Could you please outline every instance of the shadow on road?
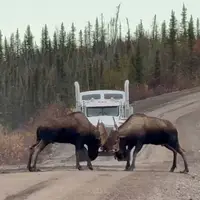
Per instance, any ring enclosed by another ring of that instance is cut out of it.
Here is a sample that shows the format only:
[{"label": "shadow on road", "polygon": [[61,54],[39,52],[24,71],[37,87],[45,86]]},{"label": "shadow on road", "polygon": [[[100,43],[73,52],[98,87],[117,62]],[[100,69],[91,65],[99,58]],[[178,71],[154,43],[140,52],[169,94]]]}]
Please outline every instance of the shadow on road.
[{"label": "shadow on road", "polygon": [[[148,168],[148,166],[140,168],[139,167],[133,171],[133,175],[135,173],[168,173],[173,174],[173,173],[180,174],[180,170],[179,172],[178,170],[172,173],[172,172],[169,172],[169,169],[162,169],[162,166],[160,167],[161,169],[159,169],[159,167],[152,169],[152,164],[151,167]],[[105,166],[93,165],[94,169],[93,171],[104,172],[129,172],[131,171],[126,171],[124,170],[124,166]],[[29,172],[32,173],[38,173],[54,171],[75,171],[80,172],[74,167],[76,166],[57,166],[55,167],[40,167],[38,168],[42,171],[36,172]],[[0,171],[0,174],[20,173],[26,173],[29,171],[25,168],[20,168],[18,169],[6,169],[2,171]],[[83,165],[83,170],[80,171],[91,171],[87,168],[88,167]]]}]

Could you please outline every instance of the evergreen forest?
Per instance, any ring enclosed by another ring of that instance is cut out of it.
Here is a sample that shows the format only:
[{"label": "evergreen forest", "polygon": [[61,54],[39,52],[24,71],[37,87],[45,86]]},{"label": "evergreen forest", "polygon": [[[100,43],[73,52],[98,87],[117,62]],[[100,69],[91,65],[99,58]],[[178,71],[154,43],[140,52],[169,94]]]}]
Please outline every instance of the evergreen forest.
[{"label": "evergreen forest", "polygon": [[[74,93],[74,81],[78,81],[81,87],[81,91],[96,89],[123,89],[125,79],[129,79],[130,83],[130,93],[131,101],[175,90],[179,90],[200,85],[200,21],[192,16],[187,16],[187,9],[183,3],[182,8],[182,13],[179,22],[173,9],[169,15],[169,19],[158,24],[156,15],[152,16],[152,27],[150,31],[144,29],[142,20],[138,20],[138,25],[134,28],[126,18],[127,26],[126,36],[122,36],[122,25],[119,20],[120,10],[120,4],[113,18],[106,24],[103,14],[94,19],[94,23],[88,22],[83,30],[77,30],[76,25],[72,22],[70,30],[66,30],[64,22],[60,24],[60,29],[55,31],[52,38],[49,35],[48,26],[45,24],[41,31],[41,40],[40,44],[36,44],[30,25],[27,26],[25,33],[21,33],[18,29],[9,36],[3,37],[0,31],[0,67],[1,71],[0,76],[0,123],[9,127],[15,128],[21,123],[27,120],[40,108],[53,103],[64,103],[67,107],[71,107],[75,104]],[[140,91],[144,90],[149,94],[135,95],[136,91]]]}]

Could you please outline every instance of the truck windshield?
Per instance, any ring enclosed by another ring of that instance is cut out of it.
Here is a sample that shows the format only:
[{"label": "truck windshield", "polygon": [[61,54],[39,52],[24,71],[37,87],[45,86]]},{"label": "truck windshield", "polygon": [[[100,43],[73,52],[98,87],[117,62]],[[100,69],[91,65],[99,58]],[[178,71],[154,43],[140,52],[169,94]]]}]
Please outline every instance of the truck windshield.
[{"label": "truck windshield", "polygon": [[110,107],[88,107],[87,110],[87,117],[98,116],[104,116],[102,115],[106,116],[104,115],[109,116],[118,116],[119,114],[119,107],[117,106],[114,106]]},{"label": "truck windshield", "polygon": [[93,98],[94,99],[100,99],[101,98],[100,94],[93,94],[89,95],[84,95],[82,96],[82,100],[89,100]]},{"label": "truck windshield", "polygon": [[107,99],[112,99],[110,98],[119,99],[123,99],[123,95],[122,94],[118,94],[112,93],[110,94],[104,94],[104,98]]}]

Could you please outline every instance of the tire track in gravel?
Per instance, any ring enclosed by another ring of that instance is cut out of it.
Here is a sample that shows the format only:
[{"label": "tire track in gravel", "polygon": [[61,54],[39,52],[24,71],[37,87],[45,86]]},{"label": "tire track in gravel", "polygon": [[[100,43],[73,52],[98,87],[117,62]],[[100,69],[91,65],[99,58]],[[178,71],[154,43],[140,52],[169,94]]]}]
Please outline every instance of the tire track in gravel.
[{"label": "tire track in gravel", "polygon": [[[98,198],[104,200],[118,200],[122,199],[151,200],[199,200],[200,196],[200,162],[199,158],[200,154],[200,126],[199,128],[200,120],[200,110],[199,108],[194,111],[184,115],[175,120],[180,133],[180,138],[182,138],[182,146],[188,150],[186,154],[189,165],[190,172],[188,175],[177,173],[172,173],[165,171],[169,169],[172,163],[172,154],[171,157],[171,161],[163,162],[157,164],[153,163],[148,165],[148,170],[141,172],[138,168],[140,166],[136,166],[137,170],[127,177],[121,180],[105,195]],[[179,155],[178,160],[178,168],[181,164],[181,168],[183,167],[183,163]],[[163,170],[163,172],[159,171]]]},{"label": "tire track in gravel", "polygon": [[[198,174],[199,173],[200,165],[199,161],[194,162],[195,158],[191,153],[187,152],[187,156],[189,163],[190,173],[186,175],[178,173],[177,172],[173,173],[168,172],[172,164],[172,153],[164,148],[152,145],[148,145],[150,146],[144,150],[148,152],[152,148],[150,155],[155,159],[152,161],[150,156],[146,158],[146,167],[142,159],[140,162],[136,161],[136,169],[133,173],[126,174],[126,172],[120,172],[124,174],[124,176],[116,182],[113,182],[113,179],[110,178],[110,182],[109,186],[105,184],[103,180],[99,180],[99,185],[96,180],[92,183],[93,187],[99,187],[104,188],[104,192],[100,195],[90,194],[87,190],[88,184],[79,189],[68,194],[66,197],[73,197],[73,199],[81,199],[81,197],[86,197],[90,199],[97,200],[111,200],[131,199],[142,200],[185,200],[199,200],[200,190],[200,178]],[[200,114],[200,110],[197,109],[200,107],[200,102],[193,103],[195,104],[190,104],[184,108],[181,106],[179,110],[172,109],[172,112],[167,112],[164,118],[167,118],[176,123],[179,118],[185,115],[187,116],[186,121],[189,121],[190,127],[185,122],[184,125],[192,128],[194,127],[193,123],[196,123],[194,119],[194,112],[196,112],[196,116]],[[184,132],[185,128],[186,127],[182,126],[182,131],[180,131],[181,125],[177,124],[179,132],[179,138],[186,142],[188,141],[188,136],[187,132]],[[153,116],[158,115],[163,112],[163,110],[168,108],[163,108],[153,112]],[[178,168],[183,168],[183,163],[179,155],[178,160]],[[108,173],[118,177],[117,173],[110,172]],[[200,95],[195,97],[200,99]],[[198,131],[195,133],[193,133],[198,135]],[[111,188],[111,183],[114,184]],[[188,115],[189,112],[192,115]],[[182,117],[180,120],[183,121]],[[190,144],[187,145],[190,147]],[[164,151],[160,150],[163,149]]]},{"label": "tire track in gravel", "polygon": [[32,187],[27,188],[24,190],[19,192],[19,193],[7,196],[4,200],[23,200],[27,199],[27,197],[36,192],[37,190],[37,192],[43,189],[51,184],[53,180],[57,180],[57,178],[53,178],[55,179],[51,179],[43,181],[31,186]]},{"label": "tire track in gravel", "polygon": [[[197,145],[199,144],[198,139],[198,135],[199,129],[195,130],[195,124],[199,124],[198,117],[200,114],[198,102],[189,105],[183,109],[183,106],[193,101],[200,100],[200,93],[195,94],[180,98],[179,100],[175,100],[173,105],[167,105],[151,112],[154,117],[164,112],[164,118],[170,118],[172,121],[178,118],[177,122],[178,128],[180,132],[181,143],[183,147],[189,149],[187,153],[187,157],[189,161],[190,175],[186,175],[177,173],[169,173],[168,171],[172,163],[172,154],[168,152],[169,154],[163,153],[161,148],[151,147],[145,149],[139,159],[136,160],[136,171],[132,172],[123,172],[124,163],[111,160],[108,163],[101,160],[96,163],[96,169],[99,170],[98,168],[105,164],[105,171],[89,171],[80,172],[76,170],[55,172],[28,173],[4,174],[0,175],[1,180],[0,185],[1,190],[0,199],[13,200],[23,199],[30,200],[40,199],[47,200],[53,199],[61,200],[74,199],[103,200],[107,199],[116,200],[126,199],[159,200],[190,200],[188,199],[199,200],[200,184],[200,180],[198,174],[200,174],[199,154],[194,151],[198,150]],[[188,136],[187,132],[191,132],[196,137],[192,140],[188,140]],[[142,158],[142,155],[146,152],[150,152],[148,156]],[[178,161],[182,169],[183,165],[182,162],[179,157]],[[195,109],[197,111],[195,117],[193,114]],[[195,145],[192,149],[190,148],[193,143]],[[179,118],[181,116],[186,116],[186,118]],[[178,107],[182,107],[181,109],[175,110]],[[170,110],[173,112],[166,112]]]}]

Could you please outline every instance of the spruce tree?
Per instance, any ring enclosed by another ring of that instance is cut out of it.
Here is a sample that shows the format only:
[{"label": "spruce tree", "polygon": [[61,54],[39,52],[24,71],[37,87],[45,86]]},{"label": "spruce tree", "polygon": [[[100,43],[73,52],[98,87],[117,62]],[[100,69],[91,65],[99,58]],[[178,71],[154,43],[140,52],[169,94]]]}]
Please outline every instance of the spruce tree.
[{"label": "spruce tree", "polygon": [[72,23],[71,28],[71,52],[74,52],[76,48],[76,29],[74,23]]},{"label": "spruce tree", "polygon": [[187,32],[188,34],[187,29],[187,7],[186,9],[185,4],[183,4],[181,16],[182,16],[181,23],[181,36],[182,40],[187,40]]},{"label": "spruce tree", "polygon": [[21,54],[21,41],[20,36],[18,28],[15,35],[15,48],[16,56],[19,58]]},{"label": "spruce tree", "polygon": [[53,39],[52,46],[54,53],[56,53],[58,49],[58,36],[56,32],[56,30],[53,35]]},{"label": "spruce tree", "polygon": [[4,57],[3,50],[3,36],[1,30],[0,33],[0,64],[2,64],[3,60],[3,55]]},{"label": "spruce tree", "polygon": [[83,33],[81,29],[79,32],[79,46],[81,50],[83,47]]},{"label": "spruce tree", "polygon": [[157,41],[158,37],[158,28],[156,15],[154,15],[153,23],[152,32],[152,39],[156,41]]},{"label": "spruce tree", "polygon": [[197,39],[200,39],[200,25],[199,18],[197,18],[196,25],[196,35]]},{"label": "spruce tree", "polygon": [[24,40],[23,44],[24,42],[24,47],[26,54],[26,59],[29,60],[30,60],[33,55],[34,51],[34,43],[33,39],[34,39],[33,35],[31,31],[30,25],[28,25],[24,36]]},{"label": "spruce tree", "polygon": [[193,62],[194,58],[193,60],[193,49],[195,38],[194,28],[194,24],[192,15],[191,14],[190,19],[188,25],[188,39],[189,55],[189,73],[191,77],[193,74],[193,68],[194,70]]},{"label": "spruce tree", "polygon": [[46,23],[45,25],[42,29],[41,44],[41,48],[42,54],[46,55],[47,52],[49,52],[49,34],[48,29]]},{"label": "spruce tree", "polygon": [[156,86],[158,86],[160,84],[161,70],[160,56],[160,52],[157,48],[155,56],[155,61],[154,74],[154,78]]},{"label": "spruce tree", "polygon": [[164,47],[166,46],[167,38],[167,31],[166,24],[165,20],[164,20],[161,26],[161,42]]},{"label": "spruce tree", "polygon": [[136,73],[135,77],[135,81],[140,84],[143,83],[143,66],[141,53],[140,49],[140,45],[138,41],[137,43],[136,50],[135,65],[135,73]]},{"label": "spruce tree", "polygon": [[177,20],[175,16],[175,13],[172,9],[171,14],[171,15],[169,27],[169,43],[171,50],[171,63],[169,67],[170,70],[172,74],[172,77],[174,77],[175,68],[176,60],[176,49],[177,33]]},{"label": "spruce tree", "polygon": [[59,48],[61,53],[64,54],[65,54],[66,49],[67,35],[65,29],[64,24],[62,21],[59,33]]}]

